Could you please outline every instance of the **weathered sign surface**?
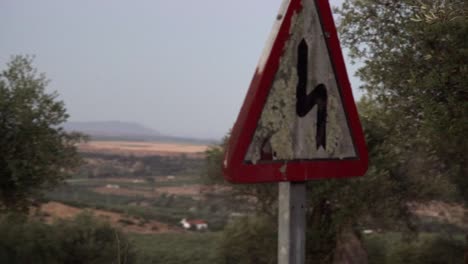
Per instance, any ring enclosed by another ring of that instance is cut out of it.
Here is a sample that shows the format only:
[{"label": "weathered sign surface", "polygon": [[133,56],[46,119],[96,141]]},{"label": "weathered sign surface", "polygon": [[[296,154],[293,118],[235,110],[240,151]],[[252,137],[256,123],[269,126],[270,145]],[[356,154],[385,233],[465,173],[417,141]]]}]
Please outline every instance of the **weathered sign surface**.
[{"label": "weathered sign surface", "polygon": [[324,0],[285,0],[279,13],[269,41],[261,58],[244,103],[232,133],[228,148],[225,155],[224,168],[226,178],[233,182],[300,181],[311,179],[359,176],[365,173],[367,166],[367,152],[362,131],[345,68],[337,35],[328,1]]}]

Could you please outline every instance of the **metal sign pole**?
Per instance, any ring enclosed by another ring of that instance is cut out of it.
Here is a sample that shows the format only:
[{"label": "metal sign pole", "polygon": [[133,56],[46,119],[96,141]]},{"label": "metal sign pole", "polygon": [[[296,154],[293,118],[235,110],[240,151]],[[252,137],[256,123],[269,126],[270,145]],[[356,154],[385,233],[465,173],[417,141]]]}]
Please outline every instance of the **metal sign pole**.
[{"label": "metal sign pole", "polygon": [[279,185],[279,200],[278,223],[278,264],[305,264],[305,245],[306,223],[306,182],[281,182]]}]

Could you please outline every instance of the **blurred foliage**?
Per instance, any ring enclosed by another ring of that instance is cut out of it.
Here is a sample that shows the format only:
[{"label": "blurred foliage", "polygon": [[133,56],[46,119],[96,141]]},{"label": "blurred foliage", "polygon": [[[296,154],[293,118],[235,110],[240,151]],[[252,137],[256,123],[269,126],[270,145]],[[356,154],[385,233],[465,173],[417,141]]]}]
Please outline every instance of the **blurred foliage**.
[{"label": "blurred foliage", "polygon": [[[362,65],[356,74],[363,82],[362,88],[366,92],[359,105],[360,112],[370,152],[371,166],[367,178],[375,173],[386,176],[390,181],[390,191],[385,206],[389,203],[399,204],[402,210],[393,212],[405,216],[407,201],[425,201],[430,199],[468,201],[468,142],[465,138],[468,130],[466,119],[468,115],[468,91],[466,87],[468,83],[468,27],[465,1],[455,0],[440,1],[408,0],[401,1],[383,0],[360,1],[348,0],[337,11],[340,17],[340,29],[343,45],[350,50],[351,57]],[[422,257],[413,249],[406,249],[407,259],[391,263],[411,263],[413,254],[415,259]],[[390,212],[388,208],[398,208],[396,205],[375,212]],[[410,220],[408,227],[412,229],[416,226]],[[423,263],[448,263],[435,261]],[[384,200],[373,200],[378,203]]]},{"label": "blurred foliage", "polygon": [[132,235],[131,238],[135,246],[137,255],[136,259],[136,263],[141,264],[178,264],[182,263],[193,264],[218,264],[219,262],[214,250],[217,246],[218,238],[218,234],[214,233],[187,233],[183,234],[171,233],[166,234],[148,235]]},{"label": "blurred foliage", "polygon": [[394,233],[388,233],[386,234],[374,234],[369,236],[364,239],[367,248],[369,252],[369,264],[391,264],[395,263],[422,264],[454,264],[463,263],[464,249],[464,244],[462,238],[451,237],[440,235],[421,234],[416,240],[407,241],[403,240],[400,234]]},{"label": "blurred foliage", "polygon": [[218,250],[220,264],[236,264],[240,263],[245,264],[272,264],[277,263],[277,242],[276,221],[270,217],[254,216],[246,216],[237,219],[227,225],[224,231],[223,231]]},{"label": "blurred foliage", "polygon": [[359,1],[347,0],[338,12],[341,17],[342,44],[350,50],[351,57],[362,64],[357,74],[364,82],[362,87],[366,92],[363,103],[368,110],[363,112],[364,119],[371,118],[377,125],[373,129],[383,128],[381,134],[382,147],[381,156],[386,163],[393,168],[398,168],[402,176],[417,174],[428,179],[449,178],[454,183],[463,199],[468,201],[468,142],[465,138],[468,128],[466,120],[468,113],[468,91],[466,87],[468,83],[468,34],[467,11],[465,1],[456,0],[438,1],[413,0],[395,1],[385,0]]},{"label": "blurred foliage", "polygon": [[214,184],[223,183],[224,181],[222,174],[220,174],[222,171],[224,148],[221,146],[216,145],[208,147],[205,153],[205,160],[203,169],[202,173],[205,178],[205,183],[210,184]]},{"label": "blurred foliage", "polygon": [[51,225],[46,224],[35,220],[29,220],[23,215],[12,214],[2,215],[0,219],[0,263],[19,264],[29,263],[46,264],[60,264],[64,263],[85,264],[99,264],[103,263],[116,264],[128,264],[135,263],[135,254],[132,246],[129,240],[118,229],[112,228],[109,224],[96,219],[88,213],[84,213],[71,220],[58,220]]},{"label": "blurred foliage", "polygon": [[80,158],[74,145],[85,138],[81,134],[65,132],[61,126],[69,118],[63,102],[57,99],[58,93],[46,93],[48,82],[44,74],[39,74],[32,64],[33,58],[25,56],[13,56],[10,62],[6,64],[6,69],[0,73],[0,209],[7,209],[19,211],[26,211],[36,198],[45,190],[55,186],[69,176],[72,169],[79,165]]},{"label": "blurred foliage", "polygon": [[223,138],[220,143],[216,145],[212,145],[208,147],[204,154],[205,158],[202,170],[202,174],[204,178],[204,182],[207,184],[222,184],[226,183],[223,177],[222,172],[224,155],[224,151],[228,144],[229,139],[230,135],[229,131]]},{"label": "blurred foliage", "polygon": [[463,19],[468,17],[468,7],[463,0],[454,1],[438,0],[417,0],[416,4],[418,8],[412,20],[418,22],[425,22],[430,24],[434,23],[452,21],[458,19]]}]

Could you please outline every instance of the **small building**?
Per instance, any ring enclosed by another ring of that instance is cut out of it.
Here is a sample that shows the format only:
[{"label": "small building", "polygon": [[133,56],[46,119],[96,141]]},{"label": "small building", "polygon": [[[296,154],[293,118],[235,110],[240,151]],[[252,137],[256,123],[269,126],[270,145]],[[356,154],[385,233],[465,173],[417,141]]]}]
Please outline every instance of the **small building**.
[{"label": "small building", "polygon": [[192,230],[203,231],[208,229],[208,225],[206,221],[202,220],[188,220],[184,218],[180,222],[183,228],[187,230]]}]

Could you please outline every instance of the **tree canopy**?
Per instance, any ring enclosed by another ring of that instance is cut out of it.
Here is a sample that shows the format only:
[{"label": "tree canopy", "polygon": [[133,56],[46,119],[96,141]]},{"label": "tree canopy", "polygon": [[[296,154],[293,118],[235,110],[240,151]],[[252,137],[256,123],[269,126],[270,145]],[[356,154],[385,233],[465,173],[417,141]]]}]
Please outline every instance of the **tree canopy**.
[{"label": "tree canopy", "polygon": [[392,156],[400,157],[398,162],[409,170],[416,170],[430,178],[450,177],[464,199],[468,201],[468,163],[468,142],[465,138],[468,128],[466,120],[468,113],[468,66],[468,26],[467,19],[468,13],[464,1],[457,0],[439,1],[412,0],[398,1],[358,1],[346,0],[339,12],[341,19],[341,32],[344,46],[348,48],[352,57],[363,65],[356,74],[365,82],[362,88],[366,91],[365,104],[380,112],[378,119],[387,121],[380,124],[390,128],[383,137],[391,147],[387,161]]},{"label": "tree canopy", "polygon": [[79,164],[80,160],[76,147],[76,143],[83,139],[82,135],[75,133],[67,133],[61,126],[68,118],[64,104],[55,92],[47,93],[46,89],[48,81],[45,75],[38,73],[32,64],[33,58],[26,56],[14,56],[0,75],[0,208],[5,209],[26,210],[42,191],[56,185],[64,180],[72,169]]}]

